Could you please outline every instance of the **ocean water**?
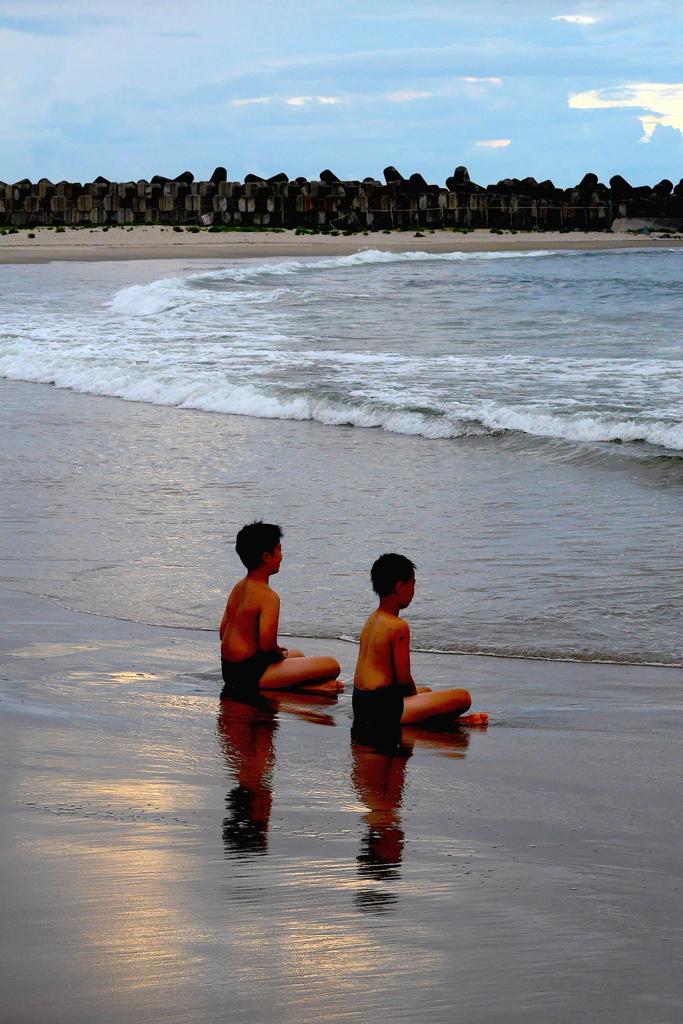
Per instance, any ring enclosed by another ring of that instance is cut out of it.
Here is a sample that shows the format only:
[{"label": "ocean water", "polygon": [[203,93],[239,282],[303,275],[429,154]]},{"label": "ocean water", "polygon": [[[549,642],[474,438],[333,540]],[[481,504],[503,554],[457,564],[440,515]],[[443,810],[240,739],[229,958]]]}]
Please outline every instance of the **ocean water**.
[{"label": "ocean water", "polygon": [[[14,491],[4,525],[13,549],[3,561],[5,582],[55,596],[72,607],[162,624],[211,628],[237,567],[224,550],[244,518],[264,514],[284,523],[288,558],[281,577],[284,629],[316,636],[356,636],[369,607],[367,569],[380,550],[401,549],[418,563],[418,595],[410,614],[416,647],[548,658],[680,664],[683,443],[683,344],[681,336],[682,250],[492,254],[389,254],[370,249],[345,257],[266,260],[75,264],[5,267],[1,289],[0,374],[8,381],[55,385],[58,389],[3,387],[3,449]],[[47,526],[40,496],[60,494]],[[38,523],[46,542],[42,556],[34,550]],[[43,473],[26,480],[26,462]]]},{"label": "ocean water", "polygon": [[37,294],[26,279],[27,290],[6,294],[0,352],[0,373],[11,379],[43,381],[89,393],[218,412],[369,427],[436,438],[508,431],[578,441],[647,442],[669,451],[683,451],[683,350],[680,326],[683,253],[676,249],[665,252],[398,254],[370,250],[343,257],[248,262],[168,276],[115,290],[106,276],[96,282],[56,271],[52,286]]}]

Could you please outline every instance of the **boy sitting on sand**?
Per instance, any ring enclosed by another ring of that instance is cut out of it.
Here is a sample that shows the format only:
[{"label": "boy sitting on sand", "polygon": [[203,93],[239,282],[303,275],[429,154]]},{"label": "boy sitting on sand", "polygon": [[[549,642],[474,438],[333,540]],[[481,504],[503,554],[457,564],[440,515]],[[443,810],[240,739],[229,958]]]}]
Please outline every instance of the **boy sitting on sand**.
[{"label": "boy sitting on sand", "polygon": [[343,689],[343,684],[337,680],[340,664],[332,657],[304,657],[301,651],[283,648],[278,645],[279,596],[269,586],[269,578],[278,572],[283,558],[281,544],[282,531],[279,526],[258,521],[242,527],[236,538],[236,551],[248,571],[245,577],[233,589],[229,597],[220,627],[222,672],[224,683],[224,694],[234,689],[277,690],[295,687],[313,692],[336,693]]},{"label": "boy sitting on sand", "polygon": [[398,614],[412,602],[415,588],[415,564],[406,557],[393,553],[385,553],[376,560],[371,569],[372,586],[380,599],[378,609],[370,615],[362,631],[352,699],[355,726],[387,729],[401,724],[417,723],[436,716],[449,716],[461,724],[472,726],[487,725],[487,714],[463,715],[472,706],[470,693],[463,689],[433,691],[426,687],[416,687],[411,674],[410,659],[410,632],[408,624]]}]

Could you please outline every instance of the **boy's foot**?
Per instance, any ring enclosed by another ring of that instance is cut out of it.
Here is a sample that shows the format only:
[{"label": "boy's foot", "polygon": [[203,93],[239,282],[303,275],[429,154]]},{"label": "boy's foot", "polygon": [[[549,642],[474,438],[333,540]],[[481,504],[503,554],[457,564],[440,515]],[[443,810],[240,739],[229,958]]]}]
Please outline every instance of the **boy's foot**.
[{"label": "boy's foot", "polygon": [[454,720],[456,724],[466,725],[470,727],[479,726],[484,726],[488,725],[489,717],[487,713],[474,713],[472,714],[459,717]]},{"label": "boy's foot", "polygon": [[339,680],[330,680],[325,682],[306,684],[301,685],[296,688],[304,692],[311,693],[336,694],[344,690],[344,683]]}]

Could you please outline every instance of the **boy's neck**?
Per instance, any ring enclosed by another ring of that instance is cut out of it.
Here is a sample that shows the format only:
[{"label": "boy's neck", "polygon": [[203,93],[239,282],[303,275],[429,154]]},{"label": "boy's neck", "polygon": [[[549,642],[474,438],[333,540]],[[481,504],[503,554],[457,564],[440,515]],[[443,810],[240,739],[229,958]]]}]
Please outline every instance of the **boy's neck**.
[{"label": "boy's neck", "polygon": [[380,598],[379,609],[395,617],[399,617],[399,612],[402,610],[399,601],[399,597],[394,593],[393,593]]},{"label": "boy's neck", "polygon": [[254,570],[250,570],[247,574],[247,579],[268,584],[272,571],[269,566],[262,564]]}]

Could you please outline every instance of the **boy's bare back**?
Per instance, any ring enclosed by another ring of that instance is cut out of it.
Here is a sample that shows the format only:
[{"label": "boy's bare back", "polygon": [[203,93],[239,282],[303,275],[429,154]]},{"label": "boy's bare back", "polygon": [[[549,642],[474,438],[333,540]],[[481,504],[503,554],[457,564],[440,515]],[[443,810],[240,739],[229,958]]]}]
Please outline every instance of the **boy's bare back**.
[{"label": "boy's bare back", "polygon": [[410,670],[410,631],[407,622],[398,616],[380,607],[369,616],[360,637],[360,648],[354,680],[355,687],[360,690],[373,690],[398,683],[408,694],[414,693],[415,689]]},{"label": "boy's bare back", "polygon": [[251,657],[260,650],[272,649],[267,643],[270,639],[273,650],[277,643],[277,627],[279,615],[280,601],[278,595],[266,582],[245,578],[235,585],[230,594],[222,620],[219,633],[221,640],[221,656],[227,660],[235,662]]}]

